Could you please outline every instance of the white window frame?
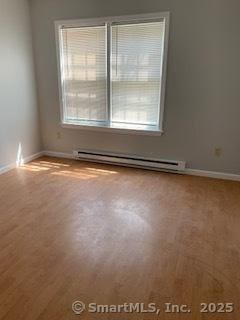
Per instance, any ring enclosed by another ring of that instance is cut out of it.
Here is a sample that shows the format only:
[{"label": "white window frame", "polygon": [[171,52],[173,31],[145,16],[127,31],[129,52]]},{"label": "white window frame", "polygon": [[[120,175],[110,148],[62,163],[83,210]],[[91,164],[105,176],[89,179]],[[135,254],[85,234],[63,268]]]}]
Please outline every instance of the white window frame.
[{"label": "white window frame", "polygon": [[[61,20],[55,21],[56,53],[57,51],[58,79],[60,107],[60,123],[62,127],[66,128],[113,132],[124,133],[128,133],[150,135],[161,135],[163,132],[163,124],[165,100],[166,81],[167,69],[168,42],[169,36],[169,28],[170,12],[157,12],[159,13],[154,13],[133,15],[117,16],[97,18],[93,18],[74,20]],[[162,19],[165,23],[164,41],[163,56],[162,73],[160,93],[159,119],[158,124],[154,129],[150,129],[121,128],[114,127],[109,124],[103,125],[92,124],[70,123],[65,121],[64,110],[64,101],[62,79],[62,73],[63,65],[61,65],[61,58],[62,54],[61,49],[61,35],[60,31],[62,27],[72,27],[97,26],[105,24],[109,30],[107,40],[107,53],[106,57],[107,73],[107,91],[106,93],[108,97],[107,101],[108,107],[108,114],[110,111],[110,105],[109,105],[111,90],[110,86],[111,58],[110,47],[111,49],[111,24],[118,22],[124,23],[131,22],[135,23],[161,21]]]}]

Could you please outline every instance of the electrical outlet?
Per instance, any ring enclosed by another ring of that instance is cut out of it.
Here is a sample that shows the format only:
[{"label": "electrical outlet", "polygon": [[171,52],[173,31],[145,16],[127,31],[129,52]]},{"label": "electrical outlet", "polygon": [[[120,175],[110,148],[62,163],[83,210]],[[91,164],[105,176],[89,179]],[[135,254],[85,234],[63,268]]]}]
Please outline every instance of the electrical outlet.
[{"label": "electrical outlet", "polygon": [[214,151],[214,155],[217,157],[220,157],[222,154],[222,148],[220,147],[215,147]]},{"label": "electrical outlet", "polygon": [[61,132],[57,132],[57,139],[61,139],[62,137]]}]

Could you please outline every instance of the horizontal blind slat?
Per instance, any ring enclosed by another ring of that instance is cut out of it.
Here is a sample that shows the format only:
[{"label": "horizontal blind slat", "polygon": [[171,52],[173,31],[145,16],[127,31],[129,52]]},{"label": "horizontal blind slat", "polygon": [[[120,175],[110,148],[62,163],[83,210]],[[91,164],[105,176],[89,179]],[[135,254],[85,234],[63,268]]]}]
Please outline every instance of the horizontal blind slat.
[{"label": "horizontal blind slat", "polygon": [[87,27],[65,28],[61,30],[62,36],[62,57],[63,71],[62,78],[64,91],[65,113],[66,120],[86,120],[101,121],[106,120],[106,53],[105,26],[99,26],[95,27]]},{"label": "horizontal blind slat", "polygon": [[159,112],[160,100],[161,74],[163,56],[162,56],[164,41],[164,22],[148,22],[150,23],[127,24],[112,25],[112,66],[111,70],[112,102],[112,121],[115,122],[140,124],[157,125]]}]

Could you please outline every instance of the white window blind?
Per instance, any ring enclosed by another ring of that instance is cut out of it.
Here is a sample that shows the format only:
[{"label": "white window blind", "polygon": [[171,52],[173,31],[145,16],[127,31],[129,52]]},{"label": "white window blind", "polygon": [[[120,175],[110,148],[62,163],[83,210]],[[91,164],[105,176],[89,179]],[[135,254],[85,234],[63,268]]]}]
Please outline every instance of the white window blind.
[{"label": "white window blind", "polygon": [[80,120],[91,121],[106,121],[106,49],[106,27],[105,26],[72,28],[64,28],[61,30],[62,34],[62,60],[63,66],[62,71],[62,75],[64,106],[65,117],[67,121],[76,121]]},{"label": "white window blind", "polygon": [[61,115],[63,124],[70,125],[85,125],[101,127],[140,130],[161,131],[162,127],[166,57],[166,36],[168,28],[168,13],[154,14],[133,16],[104,18],[56,22],[57,41],[58,45],[59,69],[61,73],[59,79],[62,111]]},{"label": "white window blind", "polygon": [[163,58],[164,34],[164,22],[153,22],[151,23],[125,24],[117,24],[112,26],[112,83],[112,121],[123,123],[149,125],[157,125],[159,118],[160,95],[162,62]]}]

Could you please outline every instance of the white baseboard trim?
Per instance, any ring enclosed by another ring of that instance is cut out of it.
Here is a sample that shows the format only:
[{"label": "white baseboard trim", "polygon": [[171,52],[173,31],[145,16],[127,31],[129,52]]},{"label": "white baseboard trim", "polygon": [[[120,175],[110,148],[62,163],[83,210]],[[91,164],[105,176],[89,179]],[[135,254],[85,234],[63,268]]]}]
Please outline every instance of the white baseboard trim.
[{"label": "white baseboard trim", "polygon": [[16,167],[16,163],[15,165],[13,164],[9,165],[6,165],[0,168],[0,175],[5,173],[15,168]]},{"label": "white baseboard trim", "polygon": [[[227,173],[218,172],[201,170],[187,168],[183,171],[179,172],[179,173],[188,175],[204,177],[211,178],[228,180],[235,181],[240,181],[240,175]],[[23,159],[22,163],[25,164],[38,158],[42,156],[47,156],[59,158],[71,159],[75,159],[74,155],[70,153],[66,153],[51,151],[41,151],[41,152],[34,154]],[[0,175],[9,171],[19,166],[15,163],[13,163],[0,168]]]},{"label": "white baseboard trim", "polygon": [[43,151],[43,154],[46,156],[60,158],[70,159],[74,159],[74,155],[69,153],[65,153],[52,151]]},{"label": "white baseboard trim", "polygon": [[192,169],[186,168],[184,174],[195,176],[205,177],[219,179],[229,180],[236,181],[240,181],[240,175],[227,173],[218,172],[210,171],[199,170],[195,169]]},{"label": "white baseboard trim", "polygon": [[[25,164],[38,158],[44,155],[44,153],[42,150],[41,152],[31,155],[25,158],[20,162],[23,164]],[[11,163],[13,164],[6,165],[0,168],[0,175],[9,171],[15,168],[19,167],[20,166],[16,163]]]},{"label": "white baseboard trim", "polygon": [[39,152],[30,156],[27,157],[23,159],[23,164],[25,164],[38,158],[44,155],[44,152],[42,151],[40,152]]},{"label": "white baseboard trim", "polygon": [[[240,181],[240,175],[234,174],[226,173],[211,171],[200,170],[187,168],[185,170],[180,172],[175,172],[179,174],[184,174],[188,175],[204,177],[211,178],[227,180],[236,181]],[[69,153],[65,153],[52,151],[43,151],[43,155],[48,156],[60,158],[73,159],[75,159],[74,155]],[[168,171],[166,170],[162,170],[166,172]]]}]

